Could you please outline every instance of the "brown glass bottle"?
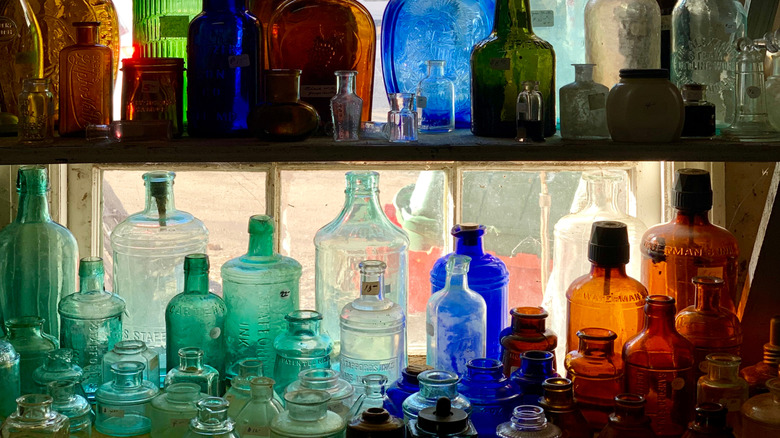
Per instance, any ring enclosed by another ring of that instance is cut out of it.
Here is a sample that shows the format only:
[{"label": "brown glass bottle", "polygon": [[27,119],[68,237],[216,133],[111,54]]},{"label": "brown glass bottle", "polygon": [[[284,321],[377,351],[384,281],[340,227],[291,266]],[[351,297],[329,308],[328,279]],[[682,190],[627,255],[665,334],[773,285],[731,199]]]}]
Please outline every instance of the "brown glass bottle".
[{"label": "brown glass bottle", "polygon": [[553,331],[546,327],[546,320],[549,314],[541,307],[517,307],[510,310],[511,320],[511,333],[501,338],[500,342],[503,350],[502,359],[504,367],[503,373],[507,377],[521,366],[521,353],[532,350],[541,350],[554,352],[558,342],[557,336]]},{"label": "brown glass bottle", "polygon": [[681,169],[677,171],[675,184],[672,195],[672,203],[677,215],[671,222],[651,227],[643,236],[641,249],[642,257],[642,282],[647,288],[650,294],[659,294],[673,296],[681,309],[694,304],[695,293],[691,278],[698,276],[714,276],[724,279],[725,285],[720,298],[720,306],[735,312],[735,303],[738,268],[738,245],[734,236],[727,230],[709,222],[708,213],[712,206],[712,193],[709,172],[697,169]]},{"label": "brown glass bottle", "polygon": [[641,395],[635,394],[624,393],[615,396],[615,411],[609,417],[607,425],[602,429],[598,436],[600,438],[657,438],[651,426],[651,421],[649,417],[645,415],[645,410],[646,400]]},{"label": "brown glass bottle", "polygon": [[698,405],[695,410],[695,419],[689,426],[687,431],[683,434],[682,438],[734,438],[735,436],[731,428],[727,426],[727,414],[728,410],[722,405],[718,403],[706,402]]},{"label": "brown glass bottle", "polygon": [[623,392],[624,382],[623,364],[620,356],[614,353],[614,342],[617,337],[615,333],[610,330],[598,328],[585,328],[577,332],[579,340],[579,348],[567,354],[565,361],[567,376],[573,382],[573,395],[592,430],[601,430],[607,423],[609,414],[614,411],[614,400],[617,395]]},{"label": "brown glass bottle", "polygon": [[562,432],[561,438],[592,438],[593,434],[589,427],[588,423],[574,400],[572,388],[572,381],[565,378],[556,377],[547,379],[542,385],[543,395],[539,400],[539,404],[544,410],[548,421],[560,428]]},{"label": "brown glass bottle", "polygon": [[61,136],[84,136],[87,124],[104,125],[111,123],[113,81],[112,72],[112,53],[111,49],[98,43],[98,34],[99,22],[78,22],[73,24],[77,31],[77,44],[64,48],[59,55],[59,132]]},{"label": "brown glass bottle", "polygon": [[405,428],[404,420],[391,416],[384,408],[370,408],[362,412],[361,416],[353,418],[346,428],[346,438],[404,438]]},{"label": "brown glass bottle", "polygon": [[763,360],[755,365],[746,367],[741,370],[739,374],[743,378],[748,382],[750,397],[767,392],[766,382],[770,379],[778,377],[778,364],[780,364],[780,315],[776,315],[771,318],[770,323],[770,331],[769,342],[763,345]]},{"label": "brown glass bottle", "polygon": [[252,110],[248,118],[250,128],[255,136],[262,139],[274,141],[301,141],[312,135],[317,129],[319,125],[319,120],[316,110],[309,104],[301,101],[299,89],[301,70],[268,70],[265,76],[266,98],[264,103]]},{"label": "brown glass bottle", "polygon": [[659,437],[678,437],[684,432],[692,416],[696,392],[696,385],[694,363],[694,345],[677,332],[674,326],[675,304],[674,298],[662,295],[652,295],[646,298],[644,330],[624,344],[623,357],[625,365],[626,388],[627,392],[639,394],[647,399],[646,413],[651,418],[653,429]]}]

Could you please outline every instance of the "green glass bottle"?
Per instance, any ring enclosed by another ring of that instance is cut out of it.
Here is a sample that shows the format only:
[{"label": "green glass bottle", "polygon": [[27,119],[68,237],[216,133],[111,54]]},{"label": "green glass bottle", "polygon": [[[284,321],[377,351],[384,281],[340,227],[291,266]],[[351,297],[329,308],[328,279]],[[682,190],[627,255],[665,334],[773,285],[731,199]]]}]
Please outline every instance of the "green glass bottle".
[{"label": "green glass bottle", "polygon": [[53,399],[52,407],[55,411],[68,417],[69,423],[70,438],[92,438],[92,427],[94,420],[94,414],[88,401],[82,396],[77,393],[77,382],[73,380],[57,380],[48,383],[47,388],[47,392]]},{"label": "green glass bottle", "polygon": [[49,211],[48,197],[49,183],[45,166],[21,166],[18,171],[17,188],[19,195],[18,212],[15,221],[0,230],[0,319],[5,321],[17,317],[37,316],[45,320],[43,328],[44,332],[58,338],[59,332],[57,305],[61,297],[72,294],[75,290],[75,276],[78,259],[78,248],[74,237],[66,228],[52,221]]},{"label": "green glass bottle", "polygon": [[517,131],[516,117],[517,111],[517,96],[522,90],[522,82],[527,81],[538,81],[543,100],[544,137],[552,136],[555,132],[556,119],[555,102],[555,55],[552,45],[536,36],[532,30],[529,0],[497,0],[496,5],[494,28],[489,37],[477,44],[471,54],[471,97],[472,119],[471,129],[474,135],[482,136],[515,138]]},{"label": "green glass bottle", "polygon": [[16,407],[15,400],[21,395],[20,382],[20,355],[17,353],[12,344],[4,340],[0,340],[0,394],[4,394],[0,399],[0,421],[5,419],[10,414],[15,411]]},{"label": "green glass bottle", "polygon": [[41,392],[33,378],[34,371],[46,362],[48,353],[59,346],[56,339],[42,332],[43,319],[31,316],[11,319],[5,322],[6,330],[8,334],[5,340],[11,344],[19,355],[19,371],[22,395]]},{"label": "green glass bottle", "polygon": [[326,369],[331,367],[330,356],[333,349],[333,342],[328,335],[320,333],[320,325],[323,318],[320,313],[310,310],[300,310],[289,313],[285,318],[287,322],[287,330],[273,341],[276,357],[274,368],[275,391],[283,394],[286,387],[297,379],[301,371],[309,369]]}]

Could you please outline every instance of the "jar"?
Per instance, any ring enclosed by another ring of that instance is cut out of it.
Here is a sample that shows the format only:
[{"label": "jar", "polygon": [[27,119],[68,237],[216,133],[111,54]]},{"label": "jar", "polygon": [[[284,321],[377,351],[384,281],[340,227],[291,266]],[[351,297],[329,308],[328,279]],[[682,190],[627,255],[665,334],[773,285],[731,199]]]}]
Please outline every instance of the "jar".
[{"label": "jar", "polygon": [[54,136],[54,107],[53,96],[50,90],[50,79],[24,79],[22,91],[18,98],[18,138],[20,143],[26,144],[52,143]]},{"label": "jar", "polygon": [[183,73],[184,69],[183,58],[127,58],[122,60],[123,82],[122,89],[121,120],[170,120],[173,127],[173,136],[177,138],[183,134]]},{"label": "jar", "polygon": [[668,71],[663,69],[620,69],[620,80],[611,90],[607,99],[607,116],[608,128],[613,140],[619,142],[659,143],[677,141],[680,137],[684,120],[684,105],[679,89],[668,80]]}]

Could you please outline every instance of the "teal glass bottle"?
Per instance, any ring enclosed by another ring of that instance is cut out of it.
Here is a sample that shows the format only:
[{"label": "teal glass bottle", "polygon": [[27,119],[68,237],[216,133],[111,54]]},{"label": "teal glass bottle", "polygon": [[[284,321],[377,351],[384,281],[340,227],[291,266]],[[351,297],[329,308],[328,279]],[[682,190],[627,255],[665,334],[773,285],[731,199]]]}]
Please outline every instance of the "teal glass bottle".
[{"label": "teal glass bottle", "polygon": [[42,394],[27,394],[16,399],[17,409],[3,423],[0,434],[4,438],[69,438],[69,422],[68,418],[52,409],[52,397]]},{"label": "teal glass bottle", "polygon": [[207,254],[193,254],[185,256],[184,267],[185,280],[183,292],[177,295],[168,303],[165,313],[167,365],[170,371],[178,361],[181,348],[197,346],[203,351],[203,361],[224,375],[225,346],[223,333],[225,324],[226,306],[221,297],[209,291],[209,260]]},{"label": "teal glass bottle", "polygon": [[0,399],[0,422],[9,416],[16,408],[15,400],[21,395],[20,380],[20,356],[9,342],[0,339],[0,394],[4,394]]},{"label": "teal glass bottle", "polygon": [[228,403],[225,399],[218,397],[208,397],[201,400],[197,403],[198,413],[196,417],[190,422],[189,431],[185,433],[184,438],[240,438],[235,429],[235,422],[227,416]]},{"label": "teal glass bottle", "polygon": [[42,330],[58,339],[59,329],[57,307],[60,298],[72,294],[75,290],[75,276],[78,259],[78,248],[74,237],[66,228],[52,221],[49,210],[48,198],[49,184],[46,168],[42,166],[21,166],[18,171],[17,186],[19,201],[16,219],[0,231],[0,319],[7,322],[11,318],[35,316],[45,319]]},{"label": "teal glass bottle", "polygon": [[96,411],[95,430],[100,434],[110,437],[133,437],[148,434],[151,429],[151,420],[149,416],[149,405],[154,397],[159,393],[159,388],[150,382],[143,380],[142,376],[145,366],[140,362],[119,362],[112,365],[111,369],[113,377],[112,381],[105,383],[99,387],[96,393]]},{"label": "teal glass bottle", "polygon": [[102,378],[102,383],[110,382],[113,378],[111,367],[114,363],[125,361],[137,361],[144,364],[143,379],[152,382],[155,386],[160,387],[161,380],[159,366],[159,358],[157,353],[147,348],[146,344],[142,341],[138,340],[127,340],[118,342],[113,349],[104,355],[103,359]]},{"label": "teal glass bottle", "polygon": [[302,271],[301,265],[293,259],[274,252],[273,248],[274,236],[273,218],[265,215],[253,215],[249,221],[249,246],[246,254],[228,261],[220,268],[223,282],[223,296],[227,311],[225,322],[226,372],[229,378],[236,375],[239,361],[244,358],[258,358],[264,365],[261,375],[272,375],[275,357],[272,346],[274,339],[284,331],[286,324],[284,317],[299,307],[299,281]]},{"label": "teal glass bottle", "polygon": [[167,374],[164,381],[165,387],[178,383],[194,383],[199,385],[201,392],[205,393],[212,396],[216,396],[220,394],[220,374],[215,368],[203,362],[204,356],[204,351],[196,347],[188,347],[179,349],[179,366],[171,369]]},{"label": "teal glass bottle", "polygon": [[102,361],[105,354],[114,348],[115,344],[122,339],[122,320],[125,309],[124,299],[104,289],[104,271],[103,260],[98,257],[87,257],[81,259],[79,267],[80,291],[64,297],[60,301],[58,310],[61,324],[61,347],[73,349],[75,361],[83,370],[84,376],[81,385],[88,396],[92,396],[102,382]]},{"label": "teal glass bottle", "polygon": [[73,350],[64,348],[60,348],[49,351],[47,354],[46,359],[42,365],[33,371],[33,380],[36,386],[36,393],[46,393],[49,382],[61,380],[74,380],[76,383],[76,389],[80,395],[85,396],[81,383],[84,375],[82,368],[75,364]]},{"label": "teal glass bottle", "polygon": [[341,416],[327,409],[327,404],[330,399],[330,395],[326,391],[310,390],[305,389],[286,393],[284,397],[286,402],[286,410],[274,417],[270,425],[270,438],[344,438],[346,422]]},{"label": "teal glass bottle", "polygon": [[328,335],[320,333],[320,325],[323,318],[321,314],[315,311],[307,310],[299,310],[290,313],[285,318],[287,322],[287,331],[277,337],[274,341],[274,348],[276,355],[274,370],[275,390],[281,394],[289,384],[296,380],[300,372],[307,369],[326,369],[331,367],[330,358],[333,348],[333,342]]},{"label": "teal glass bottle", "polygon": [[91,438],[92,434],[92,427],[94,420],[94,414],[90,405],[87,399],[77,393],[77,382],[73,380],[58,380],[50,382],[47,386],[47,392],[53,398],[52,409],[69,418],[69,424],[70,438]]},{"label": "teal glass bottle", "polygon": [[286,392],[290,392],[302,389],[309,389],[326,391],[332,396],[328,403],[328,409],[333,412],[348,420],[350,412],[357,401],[355,391],[352,385],[341,378],[339,373],[331,369],[308,369],[300,372],[296,381],[287,386]]},{"label": "teal glass bottle", "polygon": [[228,417],[235,419],[241,410],[251,397],[251,387],[250,383],[253,378],[263,376],[263,362],[256,358],[248,358],[238,361],[238,372],[230,381],[230,386],[223,397],[229,402]]},{"label": "teal glass bottle", "polygon": [[56,339],[42,332],[44,322],[41,318],[29,316],[28,317],[14,318],[6,321],[5,325],[8,336],[4,339],[11,344],[20,357],[19,366],[21,393],[28,394],[40,392],[33,379],[33,372],[45,362],[49,352],[59,347]]},{"label": "teal glass bottle", "polygon": [[470,414],[472,410],[472,406],[469,400],[458,393],[458,375],[453,372],[434,370],[429,370],[423,372],[418,375],[420,390],[405,399],[402,405],[403,416],[405,423],[417,419],[419,413],[422,409],[435,406],[438,399],[442,397],[448,398],[451,402],[451,406],[462,410]]},{"label": "teal glass bottle", "polygon": [[241,438],[261,438],[268,437],[270,433],[269,425],[273,418],[283,410],[282,404],[274,398],[275,394],[273,388],[274,380],[266,377],[257,377],[251,380],[251,399],[243,408],[235,419],[236,423],[236,428]]},{"label": "teal glass bottle", "polygon": [[200,392],[200,386],[194,383],[176,383],[166,387],[165,392],[157,395],[151,402],[149,409],[149,417],[151,421],[150,438],[181,438],[189,429],[190,421],[198,415],[197,402],[208,395]]}]

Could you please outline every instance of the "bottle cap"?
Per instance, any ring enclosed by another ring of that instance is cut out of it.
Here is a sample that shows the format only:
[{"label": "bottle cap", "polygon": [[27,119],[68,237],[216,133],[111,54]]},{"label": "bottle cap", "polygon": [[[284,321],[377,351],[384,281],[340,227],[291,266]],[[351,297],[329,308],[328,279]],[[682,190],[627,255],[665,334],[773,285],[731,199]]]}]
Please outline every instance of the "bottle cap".
[{"label": "bottle cap", "polygon": [[373,407],[375,408],[370,408],[363,412],[361,416],[363,421],[368,423],[375,424],[381,424],[386,422],[390,419],[390,415],[388,411],[382,408],[377,408]]},{"label": "bottle cap", "polygon": [[434,369],[428,365],[410,365],[402,370],[402,374],[405,379],[410,383],[415,385],[419,385],[418,376],[421,372]]},{"label": "bottle cap", "polygon": [[709,172],[699,169],[684,168],[686,169],[679,169],[676,173],[676,178],[673,190],[673,208],[685,211],[709,211],[712,207],[712,197],[713,197]]},{"label": "bottle cap", "polygon": [[589,246],[588,259],[595,264],[605,266],[611,266],[624,265],[628,263],[630,256],[630,247],[628,241],[627,227],[624,223],[615,221],[598,221],[593,223],[592,228]]},{"label": "bottle cap", "polygon": [[437,400],[436,406],[422,409],[419,413],[417,421],[417,425],[420,429],[438,436],[454,435],[468,428],[469,420],[469,416],[465,411],[456,408],[452,408],[450,399],[446,397],[442,397]]}]

